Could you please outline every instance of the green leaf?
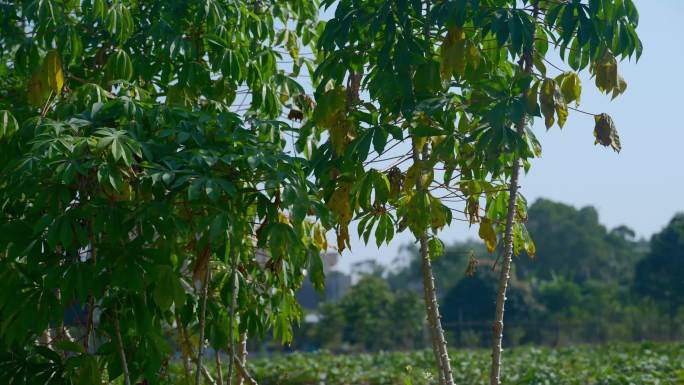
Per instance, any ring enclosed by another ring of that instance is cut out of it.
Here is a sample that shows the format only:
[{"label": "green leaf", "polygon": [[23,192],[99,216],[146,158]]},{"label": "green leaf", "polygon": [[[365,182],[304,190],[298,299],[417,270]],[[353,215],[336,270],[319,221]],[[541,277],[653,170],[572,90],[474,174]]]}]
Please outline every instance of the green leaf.
[{"label": "green leaf", "polygon": [[59,350],[66,352],[85,353],[84,347],[80,344],[66,339],[62,339],[55,342],[54,347]]},{"label": "green leaf", "polygon": [[154,283],[154,289],[152,293],[153,298],[158,307],[162,310],[168,310],[175,301],[177,306],[182,306],[184,299],[184,292],[180,283],[174,272],[170,266],[161,265],[157,267]]},{"label": "green leaf", "polygon": [[4,137],[11,137],[14,133],[18,131],[19,127],[18,123],[14,116],[12,115],[10,111],[6,110],[0,110],[0,140]]},{"label": "green leaf", "polygon": [[430,258],[433,260],[443,255],[444,251],[444,244],[439,238],[433,237],[428,241],[428,246]]},{"label": "green leaf", "polygon": [[386,216],[382,216],[384,217],[381,217],[376,228],[375,233],[375,238],[377,247],[380,247],[383,242],[385,239],[386,230],[387,226]]},{"label": "green leaf", "polygon": [[318,250],[314,249],[309,251],[309,264],[310,280],[315,289],[322,293],[325,287],[325,276],[323,263],[322,258]]},{"label": "green leaf", "polygon": [[83,354],[79,358],[79,362],[78,373],[76,378],[75,385],[88,385],[97,384],[101,383],[102,379],[102,375],[98,361],[97,356]]},{"label": "green leaf", "polygon": [[118,49],[108,58],[105,68],[105,73],[108,80],[130,80],[133,75],[133,68],[131,60],[127,53],[124,50]]}]

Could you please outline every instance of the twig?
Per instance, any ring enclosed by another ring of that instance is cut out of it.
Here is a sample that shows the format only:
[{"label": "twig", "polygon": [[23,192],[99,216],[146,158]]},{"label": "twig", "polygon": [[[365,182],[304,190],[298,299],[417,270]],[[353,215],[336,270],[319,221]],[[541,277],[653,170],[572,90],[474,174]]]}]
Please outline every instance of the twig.
[{"label": "twig", "polygon": [[198,350],[197,355],[195,385],[201,385],[200,377],[202,367],[203,349],[205,334],[206,312],[208,292],[209,280],[210,274],[209,263],[207,263],[205,276],[201,294],[201,304],[199,324],[199,331]]},{"label": "twig", "polygon": [[217,385],[215,380],[212,377],[205,365],[200,365],[200,369],[201,373],[205,378],[211,385]]},{"label": "twig", "polygon": [[258,384],[254,378],[250,375],[246,369],[242,364],[237,356],[238,355],[233,355],[233,360],[237,369],[249,385],[258,385]]},{"label": "twig", "polygon": [[189,365],[188,352],[189,343],[186,336],[182,322],[179,315],[175,312],[177,331],[178,335],[179,343],[181,347],[181,356],[184,368],[185,376],[185,383],[188,384],[190,383],[191,374],[191,370]]},{"label": "twig", "polygon": [[217,385],[223,385],[223,381],[222,366],[220,358],[220,351],[216,349],[215,356],[216,367],[217,377]]},{"label": "twig", "polygon": [[113,318],[115,331],[120,358],[124,377],[124,381],[126,385],[131,385],[131,381],[125,353],[122,339],[120,330],[120,326],[117,314],[115,314]]},{"label": "twig", "polygon": [[[227,231],[227,239],[229,239],[226,245],[226,253],[231,265],[231,273],[230,284],[232,285],[231,296],[231,302],[229,308],[229,347],[228,345],[229,352],[229,356],[233,356],[235,352],[234,338],[233,333],[235,317],[235,310],[237,302],[237,292],[238,288],[237,279],[237,244]],[[229,385],[232,385],[233,375],[233,360],[229,359],[228,362],[228,368],[227,381]]]}]

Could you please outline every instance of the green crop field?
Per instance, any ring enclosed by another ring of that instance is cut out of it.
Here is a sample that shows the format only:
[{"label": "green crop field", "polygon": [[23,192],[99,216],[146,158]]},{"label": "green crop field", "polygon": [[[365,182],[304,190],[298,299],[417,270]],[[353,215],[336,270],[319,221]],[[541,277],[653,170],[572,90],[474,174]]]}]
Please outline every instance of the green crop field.
[{"label": "green crop field", "polygon": [[[530,385],[556,385],[661,384],[684,385],[684,344],[663,344],[645,343],[639,344],[598,346],[582,346],[563,348],[519,348],[508,350],[504,353],[505,376],[503,382],[509,385],[521,384]],[[427,351],[347,355],[334,355],[326,353],[299,353],[251,360],[250,367],[260,385],[342,385],[414,385],[431,383],[431,352]],[[489,352],[482,350],[454,350],[451,356],[456,384],[485,384],[488,380]]]}]

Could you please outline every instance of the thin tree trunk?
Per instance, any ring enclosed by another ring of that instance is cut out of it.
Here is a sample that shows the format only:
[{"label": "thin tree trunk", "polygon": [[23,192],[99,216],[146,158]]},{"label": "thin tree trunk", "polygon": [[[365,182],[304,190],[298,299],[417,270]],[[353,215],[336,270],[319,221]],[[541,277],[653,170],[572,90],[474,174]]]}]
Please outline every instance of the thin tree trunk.
[{"label": "thin tree trunk", "polygon": [[[426,230],[419,237],[424,297],[426,309],[428,325],[431,335],[433,349],[438,369],[439,384],[444,385],[454,385],[453,375],[451,365],[447,348],[447,344],[441,324],[441,317],[439,311],[434,279],[429,251],[428,235]],[[430,38],[430,16],[431,0],[425,0],[425,21],[423,27],[423,35],[427,43]],[[414,164],[418,164],[421,158],[420,151],[424,160],[427,156],[427,145],[423,149],[419,149],[414,141],[412,145],[412,155]],[[417,192],[421,193],[425,192],[426,186],[423,186],[423,171],[422,169],[416,183],[416,188]]]},{"label": "thin tree trunk", "polygon": [[496,300],[496,308],[493,329],[494,334],[492,352],[492,362],[490,374],[490,385],[500,385],[500,373],[503,333],[503,328],[504,308],[506,297],[506,292],[510,276],[510,270],[512,261],[513,241],[513,225],[516,207],[520,161],[517,155],[514,160],[509,189],[509,200],[504,239],[504,248],[501,272],[499,279],[499,287]]},{"label": "thin tree trunk", "polygon": [[[238,348],[237,357],[243,367],[247,366],[246,365],[247,359],[247,336],[246,332],[240,333]],[[236,378],[235,385],[243,385],[244,379],[241,372],[238,371]]]},{"label": "thin tree trunk", "polygon": [[[445,385],[454,385],[452,370],[447,348],[447,344],[441,324],[441,318],[439,311],[434,280],[429,252],[428,237],[427,230],[419,235],[420,250],[423,284],[424,298],[429,329],[431,334],[433,349],[438,369],[440,384]],[[412,152],[414,164],[420,163],[420,150],[414,141]],[[422,183],[422,169],[421,174],[417,179],[416,184],[416,190],[420,193],[425,193],[425,187]]]},{"label": "thin tree trunk", "polygon": [[246,381],[248,385],[258,385],[258,384],[254,378],[250,375],[246,369],[246,367],[241,363],[239,358],[235,355],[234,354],[233,359],[233,360],[238,371],[242,377]]},{"label": "thin tree trunk", "polygon": [[212,377],[209,371],[205,365],[201,365],[201,370],[202,374],[207,382],[209,382],[210,385],[217,385],[215,381]]},{"label": "thin tree trunk", "polygon": [[[519,177],[521,161],[517,154],[513,160],[509,190],[509,196],[508,209],[505,227],[504,238],[504,246],[503,257],[495,308],[495,317],[493,327],[492,360],[490,375],[490,385],[501,385],[501,360],[504,323],[504,309],[505,305],[507,288],[510,277],[510,271],[512,262],[513,246],[513,231],[515,216],[517,208],[517,201],[519,186]],[[521,56],[520,65],[525,73],[531,74],[532,68],[534,51],[531,47]],[[519,135],[524,136],[526,120],[526,114],[523,113],[516,125],[516,130]],[[538,14],[538,0],[533,3],[534,8],[533,13],[535,19]],[[534,32],[532,40],[534,41]]]},{"label": "thin tree trunk", "polygon": [[231,276],[230,280],[232,287],[231,294],[231,301],[229,311],[229,331],[228,329],[229,338],[228,355],[229,353],[227,380],[228,385],[232,385],[233,379],[233,367],[234,363],[232,358],[235,354],[234,333],[235,315],[235,311],[237,304],[237,298],[239,287],[237,280],[237,242],[233,242],[232,238],[229,244],[230,248],[228,252],[231,265]]},{"label": "thin tree trunk", "polygon": [[451,365],[447,348],[447,344],[441,324],[441,317],[439,311],[431,263],[428,246],[427,235],[423,234],[419,239],[420,245],[421,262],[423,281],[424,297],[426,308],[428,322],[433,342],[433,352],[437,361],[439,372],[440,384],[447,385],[454,385],[453,375]]},{"label": "thin tree trunk", "polygon": [[215,353],[215,357],[217,376],[217,385],[223,385],[223,381],[222,366],[220,356],[220,352],[218,349]]},{"label": "thin tree trunk", "polygon": [[130,376],[123,344],[118,317],[118,315],[114,315],[114,325],[118,348],[119,353],[121,362],[121,365],[124,377],[124,381],[125,385],[131,385]]},{"label": "thin tree trunk", "polygon": [[210,280],[210,272],[209,265],[207,262],[206,273],[204,277],[204,282],[202,287],[199,320],[199,336],[197,356],[196,362],[195,385],[201,385],[201,375],[202,367],[203,349],[205,334],[206,312],[208,292],[208,288]]},{"label": "thin tree trunk", "polygon": [[94,298],[91,294],[88,297],[88,304],[86,325],[86,329],[85,334],[83,338],[83,347],[86,352],[91,353],[91,346],[90,341],[92,334],[93,328]]},{"label": "thin tree trunk", "polygon": [[181,357],[184,369],[185,379],[185,384],[188,385],[190,384],[191,375],[191,371],[188,353],[189,342],[186,335],[185,330],[179,315],[176,313],[175,315],[176,319],[176,323],[179,342],[181,349]]}]

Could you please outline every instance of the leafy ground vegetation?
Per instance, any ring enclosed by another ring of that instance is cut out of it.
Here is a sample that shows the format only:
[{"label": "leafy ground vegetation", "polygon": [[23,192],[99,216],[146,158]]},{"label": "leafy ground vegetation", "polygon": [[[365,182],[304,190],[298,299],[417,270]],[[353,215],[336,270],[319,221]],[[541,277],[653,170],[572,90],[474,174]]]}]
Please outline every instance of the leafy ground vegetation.
[{"label": "leafy ground vegetation", "polygon": [[[661,344],[646,343],[634,344],[610,345],[598,347],[589,345],[564,348],[548,348],[522,347],[507,351],[507,371],[502,379],[505,384],[546,385],[581,385],[664,384],[679,385],[684,384],[684,344]],[[265,385],[312,385],[317,384],[382,385],[413,385],[430,383],[433,360],[429,351],[418,351],[407,353],[403,352],[350,355],[333,355],[324,353],[296,354],[279,357],[253,360],[250,365],[259,383]],[[455,350],[450,352],[456,384],[485,384],[488,380],[489,351],[481,350]]]}]

